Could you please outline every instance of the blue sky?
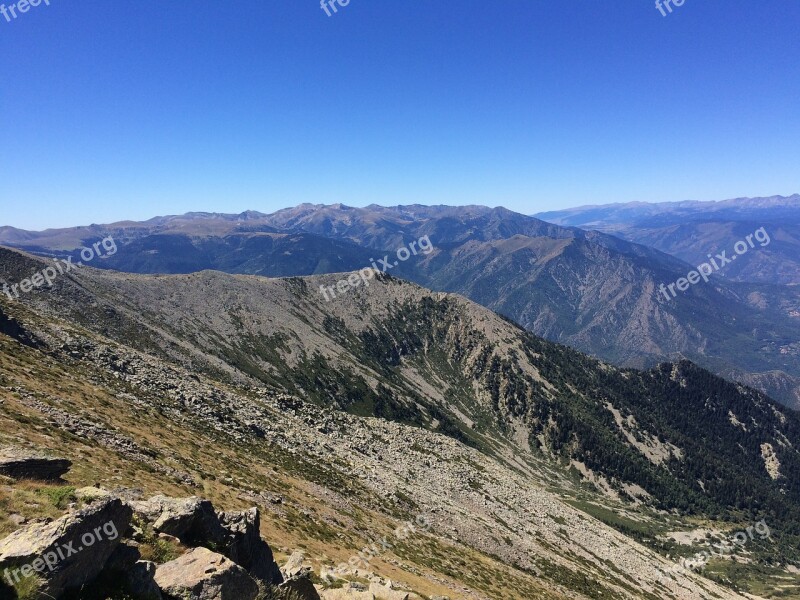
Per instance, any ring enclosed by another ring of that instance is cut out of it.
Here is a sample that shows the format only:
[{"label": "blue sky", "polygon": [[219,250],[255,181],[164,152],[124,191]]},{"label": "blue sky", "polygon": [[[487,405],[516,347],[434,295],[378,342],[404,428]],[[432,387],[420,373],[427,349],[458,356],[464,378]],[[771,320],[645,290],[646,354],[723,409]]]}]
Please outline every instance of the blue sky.
[{"label": "blue sky", "polygon": [[651,0],[600,1],[354,0],[329,18],[316,0],[137,1],[51,0],[10,21],[0,18],[0,223],[31,229],[146,218],[195,210],[233,212],[251,209],[267,212],[304,202],[389,205],[415,203],[503,205],[526,214],[589,203],[723,198],[800,192],[800,4],[795,0],[690,0],[663,18]]}]

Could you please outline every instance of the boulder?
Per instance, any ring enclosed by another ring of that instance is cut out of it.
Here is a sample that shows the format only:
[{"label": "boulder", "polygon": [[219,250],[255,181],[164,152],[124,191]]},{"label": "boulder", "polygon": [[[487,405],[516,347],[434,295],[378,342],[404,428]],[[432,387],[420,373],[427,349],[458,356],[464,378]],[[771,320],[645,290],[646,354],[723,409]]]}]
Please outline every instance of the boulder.
[{"label": "boulder", "polygon": [[27,519],[21,515],[14,513],[7,517],[9,521],[18,527],[24,525],[27,521]]},{"label": "boulder", "polygon": [[15,479],[30,479],[42,481],[57,481],[70,470],[72,464],[70,460],[29,455],[23,452],[11,449],[0,450],[0,474]]},{"label": "boulder", "polygon": [[350,587],[321,591],[321,600],[376,600],[372,592],[360,590]]},{"label": "boulder", "polygon": [[340,578],[335,570],[325,566],[320,567],[319,577],[322,581],[329,584]]},{"label": "boulder", "polygon": [[32,524],[15,532],[0,542],[0,571],[8,581],[17,581],[35,575],[42,580],[41,592],[57,598],[66,590],[79,587],[96,579],[120,543],[121,536],[130,527],[132,510],[118,499],[106,499],[79,511],[74,511],[55,521]]},{"label": "boulder", "polygon": [[116,548],[106,562],[104,567],[104,571],[123,573],[129,570],[142,558],[138,547],[122,543]]},{"label": "boulder", "polygon": [[409,600],[409,592],[395,590],[388,586],[373,582],[370,585],[369,591],[374,595],[377,600]]},{"label": "boulder", "polygon": [[162,600],[163,597],[159,588],[155,581],[155,576],[157,568],[155,563],[147,561],[138,561],[126,574],[126,590],[135,600]]},{"label": "boulder", "polygon": [[235,563],[245,568],[252,577],[267,584],[277,585],[284,581],[269,545],[260,536],[260,514],[258,508],[254,507],[246,511],[230,513],[220,513],[219,518],[222,527],[226,533],[225,549],[224,554]]},{"label": "boulder", "polygon": [[284,582],[280,585],[280,589],[293,591],[301,600],[321,600],[320,596],[311,579],[307,577],[298,577]]},{"label": "boulder", "polygon": [[159,536],[171,536],[188,546],[204,546],[216,550],[246,570],[254,578],[266,584],[277,585],[284,580],[268,544],[262,540],[260,533],[260,514],[257,508],[244,511],[217,514],[211,502],[197,497],[179,499],[157,496],[146,501],[131,502],[134,511],[145,521],[150,523]]},{"label": "boulder", "polygon": [[290,555],[283,567],[280,569],[284,579],[288,580],[298,577],[308,577],[313,571],[313,567],[305,563],[305,556],[303,552],[297,551]]},{"label": "boulder", "polygon": [[242,568],[223,556],[204,548],[195,548],[180,558],[157,567],[155,575],[155,581],[164,596],[172,600],[253,600],[259,595],[259,589],[254,579]]},{"label": "boulder", "polygon": [[136,514],[151,524],[156,532],[168,534],[177,538],[186,545],[190,546],[207,545],[220,547],[224,545],[226,534],[210,501],[194,497],[182,499],[169,498],[165,496],[157,496],[146,501],[130,502]]}]

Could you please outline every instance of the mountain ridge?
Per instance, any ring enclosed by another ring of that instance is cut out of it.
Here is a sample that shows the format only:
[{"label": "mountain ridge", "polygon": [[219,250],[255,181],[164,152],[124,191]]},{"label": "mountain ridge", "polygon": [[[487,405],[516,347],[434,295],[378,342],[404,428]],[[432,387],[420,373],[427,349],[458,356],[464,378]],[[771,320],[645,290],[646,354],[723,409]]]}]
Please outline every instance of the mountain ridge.
[{"label": "mountain ridge", "polygon": [[[682,278],[694,267],[660,251],[605,234],[551,224],[500,208],[403,206],[362,208],[305,204],[265,216],[257,212],[253,218],[179,217],[157,225],[103,232],[116,238],[122,251],[98,262],[95,266],[133,272],[191,272],[214,267],[227,272],[285,276],[299,276],[364,268],[412,240],[428,236],[436,251],[399,264],[391,273],[432,289],[460,293],[520,323],[535,333],[625,366],[650,367],[663,360],[686,357],[720,373],[746,381],[792,406],[800,407],[800,348],[794,342],[800,333],[800,292],[791,288],[767,288],[753,284],[727,282],[714,275],[709,284],[695,287],[668,303],[658,293],[659,286]],[[49,234],[48,249],[27,241],[28,248],[49,255],[76,231]]]},{"label": "mountain ridge", "polygon": [[719,272],[719,276],[738,282],[767,283],[796,286],[800,281],[800,193],[787,197],[751,198],[714,202],[692,202],[651,204],[637,203],[588,206],[536,215],[553,223],[601,231],[635,243],[644,244],[695,265],[707,262],[707,254],[730,249],[736,241],[744,239],[759,229],[769,233],[770,243],[757,252],[744,254],[740,261]]}]

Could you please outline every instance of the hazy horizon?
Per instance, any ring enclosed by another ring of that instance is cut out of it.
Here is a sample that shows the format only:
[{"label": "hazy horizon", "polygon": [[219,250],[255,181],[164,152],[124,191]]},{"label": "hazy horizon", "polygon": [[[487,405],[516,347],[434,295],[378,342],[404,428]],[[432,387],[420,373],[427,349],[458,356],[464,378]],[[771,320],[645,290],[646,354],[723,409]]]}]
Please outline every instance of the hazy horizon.
[{"label": "hazy horizon", "polygon": [[316,203],[310,202],[287,206],[268,211],[255,208],[246,208],[242,210],[191,210],[180,213],[172,213],[156,214],[142,218],[121,218],[110,221],[73,223],[37,228],[23,227],[10,223],[0,223],[0,228],[6,227],[25,231],[38,232],[54,229],[66,229],[96,225],[110,225],[119,223],[144,222],[155,219],[185,216],[191,214],[212,214],[228,216],[239,215],[249,212],[255,212],[268,215],[285,210],[295,208],[304,204],[327,207],[343,205],[349,208],[366,208],[373,204],[383,208],[403,207],[418,205],[435,207],[433,206],[461,207],[476,206],[494,209],[503,208],[528,216],[536,216],[546,213],[566,210],[618,205],[641,204],[646,205],[669,204],[678,204],[686,202],[696,202],[710,204],[742,199],[789,198],[800,195],[800,193],[790,193],[788,194],[775,194],[744,197],[703,200],[692,199],[656,202],[648,201],[613,202],[598,204],[567,205],[559,208],[534,212],[521,212],[500,204],[474,204],[420,203],[382,204],[375,202],[359,206],[345,203]]}]

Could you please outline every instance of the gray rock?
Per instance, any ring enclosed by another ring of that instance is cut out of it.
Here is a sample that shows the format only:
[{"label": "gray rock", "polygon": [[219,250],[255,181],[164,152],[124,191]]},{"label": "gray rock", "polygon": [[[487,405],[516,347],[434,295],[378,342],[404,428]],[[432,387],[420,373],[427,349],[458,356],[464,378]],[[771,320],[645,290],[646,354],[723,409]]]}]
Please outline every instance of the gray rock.
[{"label": "gray rock", "polygon": [[299,551],[296,551],[291,554],[281,569],[283,576],[286,580],[292,579],[298,577],[307,577],[313,572],[313,568],[309,565],[305,564],[305,554]]},{"label": "gray rock", "polygon": [[70,460],[28,455],[19,451],[8,449],[0,451],[0,474],[16,479],[30,479],[42,481],[53,481],[58,480],[70,470],[72,464]]},{"label": "gray rock", "polygon": [[377,600],[409,600],[409,592],[395,590],[388,586],[373,582],[370,585],[369,591],[374,595]]},{"label": "gray rock", "polygon": [[161,590],[163,596],[172,600],[254,600],[260,591],[254,579],[250,577],[244,569],[223,556],[203,548],[196,548],[177,559],[156,568],[155,581]]},{"label": "gray rock", "polygon": [[223,513],[217,514],[211,502],[197,497],[179,499],[157,496],[146,501],[131,503],[136,513],[151,525],[160,536],[172,536],[188,546],[210,546],[246,570],[253,578],[268,584],[280,584],[283,579],[269,546],[260,536],[260,514],[257,508],[241,512]]},{"label": "gray rock", "polygon": [[34,575],[42,579],[41,591],[54,597],[59,597],[65,590],[78,587],[96,579],[120,543],[121,536],[130,526],[132,510],[118,499],[107,499],[82,510],[73,512],[53,522],[32,524],[15,532],[0,542],[0,571],[15,580]]},{"label": "gray rock", "polygon": [[180,499],[169,498],[165,496],[157,496],[143,502],[132,502],[131,506],[138,515],[151,524],[156,532],[168,534],[181,540],[186,545],[193,546],[206,544],[210,545],[221,546],[225,543],[226,534],[210,501],[195,497]]},{"label": "gray rock", "polygon": [[15,513],[16,514],[13,514],[9,515],[8,520],[17,526],[21,526],[21,525],[25,524],[26,520],[23,516]]},{"label": "gray rock", "polygon": [[127,590],[135,600],[162,600],[163,597],[159,588],[155,581],[155,576],[157,568],[155,563],[147,561],[139,561],[126,573],[126,584]]},{"label": "gray rock", "polygon": [[321,600],[319,594],[312,581],[307,577],[298,577],[286,581],[279,586],[283,590],[289,590],[294,592],[301,600]]},{"label": "gray rock", "polygon": [[220,522],[227,535],[224,553],[232,561],[246,569],[251,576],[258,580],[268,584],[280,584],[283,579],[270,547],[260,536],[260,514],[258,508],[254,507],[246,511],[231,513],[223,513],[219,514]]}]

